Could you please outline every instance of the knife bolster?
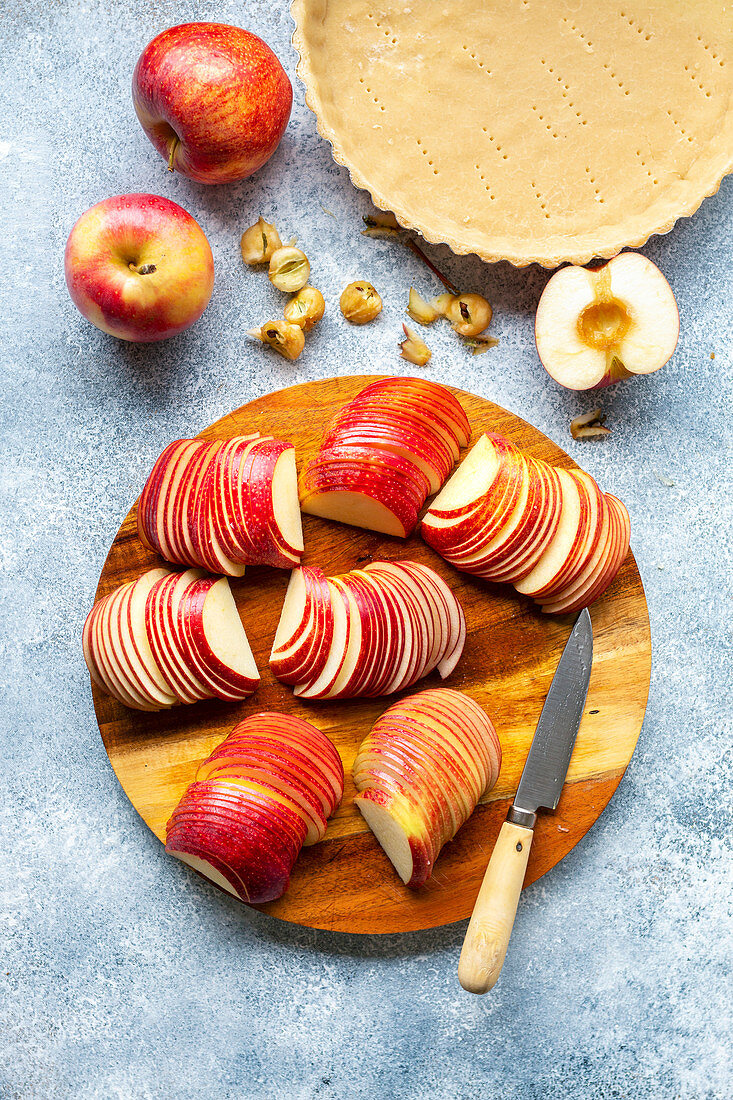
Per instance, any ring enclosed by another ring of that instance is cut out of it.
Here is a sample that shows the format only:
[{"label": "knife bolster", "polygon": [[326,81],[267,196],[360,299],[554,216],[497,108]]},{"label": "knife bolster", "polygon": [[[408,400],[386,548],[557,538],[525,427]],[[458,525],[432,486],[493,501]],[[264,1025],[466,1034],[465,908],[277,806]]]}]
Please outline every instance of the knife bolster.
[{"label": "knife bolster", "polygon": [[537,814],[533,812],[520,809],[512,805],[508,813],[506,820],[512,823],[528,829],[534,829],[537,819]]}]

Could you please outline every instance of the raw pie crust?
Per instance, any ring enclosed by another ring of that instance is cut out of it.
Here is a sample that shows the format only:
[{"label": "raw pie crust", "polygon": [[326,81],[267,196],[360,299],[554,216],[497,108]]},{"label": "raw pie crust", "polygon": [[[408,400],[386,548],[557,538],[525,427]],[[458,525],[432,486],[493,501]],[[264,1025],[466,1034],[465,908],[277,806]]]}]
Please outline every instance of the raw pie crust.
[{"label": "raw pie crust", "polygon": [[400,222],[433,242],[446,242],[457,253],[476,253],[485,260],[506,259],[519,267],[535,261],[549,267],[568,260],[580,263],[643,244],[651,233],[668,232],[678,217],[691,215],[733,167],[733,17],[731,5],[713,0],[626,0],[618,5],[599,0],[315,0],[293,0],[292,11],[297,26],[293,41],[300,55],[298,70],[322,135],[331,142],[336,160],[347,167],[355,184],[368,190],[377,206],[394,211]]}]

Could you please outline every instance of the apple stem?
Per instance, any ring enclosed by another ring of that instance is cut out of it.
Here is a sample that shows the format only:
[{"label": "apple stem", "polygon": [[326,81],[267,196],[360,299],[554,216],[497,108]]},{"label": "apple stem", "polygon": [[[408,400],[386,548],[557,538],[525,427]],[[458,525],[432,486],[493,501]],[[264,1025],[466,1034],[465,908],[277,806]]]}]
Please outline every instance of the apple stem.
[{"label": "apple stem", "polygon": [[172,173],[174,170],[174,160],[175,154],[180,143],[180,140],[176,135],[171,142],[168,163],[168,170]]},{"label": "apple stem", "polygon": [[131,262],[128,265],[130,269],[140,275],[145,275],[154,273],[156,270],[156,265],[152,263],[145,263],[138,267],[135,263]]},{"label": "apple stem", "polygon": [[428,267],[434,273],[449,292],[456,296],[460,293],[456,286],[436,267],[414,240],[406,237],[405,243]]}]

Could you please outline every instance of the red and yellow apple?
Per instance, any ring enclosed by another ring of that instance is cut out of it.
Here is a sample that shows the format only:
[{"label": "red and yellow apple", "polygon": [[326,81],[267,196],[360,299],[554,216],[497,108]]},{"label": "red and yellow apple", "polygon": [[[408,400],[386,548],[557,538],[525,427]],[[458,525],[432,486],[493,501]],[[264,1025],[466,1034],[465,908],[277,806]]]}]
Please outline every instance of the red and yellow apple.
[{"label": "red and yellow apple", "polygon": [[474,810],[480,798],[496,784],[501,764],[501,747],[492,722],[475,701],[461,692],[444,689],[425,691],[399,701],[379,718],[358,750],[353,769],[354,781],[359,793],[354,802],[405,884],[417,889],[429,879],[442,846],[452,839]]},{"label": "red and yellow apple", "polygon": [[177,25],[159,34],[147,45],[136,65],[132,80],[133,104],[142,128],[170,168],[196,181],[209,184],[233,182],[250,176],[274,154],[287,125],[292,105],[292,88],[288,77],[273,51],[257,36],[239,27],[216,23],[200,22]]},{"label": "red and yellow apple", "polygon": [[176,335],[195,323],[208,305],[213,290],[214,268],[211,248],[198,223],[181,207],[168,199],[148,194],[130,194],[113,197],[96,204],[82,215],[71,230],[65,250],[65,273],[68,290],[74,303],[84,316],[101,330],[120,339],[136,342],[154,342]]},{"label": "red and yellow apple", "polygon": [[548,373],[564,387],[576,390],[600,388],[628,378],[657,371],[668,361],[675,349],[679,334],[679,315],[675,299],[668,282],[655,264],[639,253],[625,252],[598,268],[568,266],[556,272],[545,287],[536,311],[535,332],[538,355]]},{"label": "red and yellow apple", "polygon": [[315,843],[324,837],[328,821],[343,796],[343,768],[338,752],[326,735],[306,721],[289,715],[258,713],[243,720],[201,765],[166,825],[166,850],[244,902],[260,904],[279,898],[287,889],[291,872],[302,846]]}]

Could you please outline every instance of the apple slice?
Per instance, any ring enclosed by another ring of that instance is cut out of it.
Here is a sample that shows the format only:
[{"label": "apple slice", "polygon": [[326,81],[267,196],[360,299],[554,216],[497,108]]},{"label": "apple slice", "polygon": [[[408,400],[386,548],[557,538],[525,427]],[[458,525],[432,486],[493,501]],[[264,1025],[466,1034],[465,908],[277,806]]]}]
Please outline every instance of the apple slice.
[{"label": "apple slice", "polygon": [[601,568],[581,588],[555,598],[551,603],[543,604],[542,610],[551,614],[567,614],[574,613],[591,604],[603,594],[613,581],[628,554],[630,535],[630,522],[628,513],[621,502],[609,494],[605,494],[606,502],[614,523],[614,537],[606,546]]},{"label": "apple slice", "polygon": [[182,574],[170,574],[157,581],[150,589],[146,600],[145,615],[146,630],[153,657],[160,668],[172,691],[182,704],[191,704],[212,694],[192,669],[184,654],[181,633],[170,606],[173,589],[185,587],[204,574],[199,570],[189,570]]},{"label": "apple slice", "polygon": [[130,668],[122,640],[119,609],[130,585],[126,584],[118,588],[105,600],[98,624],[98,641],[103,652],[107,670],[111,679],[117,690],[117,697],[127,705],[140,710],[156,710],[161,708],[138,687],[134,673]]},{"label": "apple slice", "polygon": [[177,702],[175,696],[170,692],[152,655],[145,629],[145,605],[147,594],[154,583],[168,573],[166,569],[154,569],[123,589],[118,607],[120,644],[125,656],[128,671],[141,695],[157,708],[169,708]]},{"label": "apple slice", "polygon": [[[286,684],[314,683],[324,669],[332,641],[334,620],[331,591],[326,578],[320,570],[305,568],[302,573],[307,594],[308,618],[302,632],[290,648],[281,650],[270,657],[270,665],[274,675]],[[282,614],[286,614],[287,595]],[[296,569],[294,577],[301,572]]]},{"label": "apple slice", "polygon": [[616,549],[619,532],[618,520],[615,511],[605,502],[604,520],[601,536],[592,557],[583,571],[570,585],[544,599],[542,603],[542,610],[548,613],[560,613],[563,605],[570,605],[585,592],[591,591],[602,574],[607,570],[609,561]]},{"label": "apple slice", "polygon": [[254,692],[260,676],[226,576],[218,579],[208,578],[196,579],[184,592],[178,614],[186,628],[188,640],[205,668],[227,684],[237,698],[245,698]]},{"label": "apple slice", "polygon": [[298,564],[304,547],[301,512],[299,502],[297,473],[294,446],[287,444],[277,459],[273,472],[271,484],[271,492],[272,506],[275,528],[281,551],[297,559],[294,564]]},{"label": "apple slice", "polygon": [[329,579],[328,586],[330,591],[333,614],[333,630],[326,661],[320,674],[316,679],[296,685],[294,695],[304,698],[321,698],[326,697],[336,681],[347,655],[352,627],[350,605],[340,590]]},{"label": "apple slice", "polygon": [[679,314],[673,293],[667,281],[655,264],[639,253],[626,252],[615,257],[600,268],[565,267],[555,273],[545,287],[536,311],[535,332],[538,355],[547,372],[559,383],[569,389],[580,390],[599,388],[636,375],[650,374],[664,366],[674,352],[679,337]]},{"label": "apple slice", "polygon": [[370,464],[370,452],[363,452],[363,460],[359,461],[326,464],[320,455],[307,467],[301,480],[301,510],[306,513],[406,539],[417,522],[419,507],[413,485],[405,474],[405,464],[395,457],[391,464],[384,464],[375,470]]},{"label": "apple slice", "polygon": [[537,563],[556,533],[560,519],[562,496],[561,481],[555,468],[540,460],[535,460],[527,455],[527,460],[545,486],[545,496],[537,520],[536,528],[526,531],[525,542],[516,548],[513,554],[497,563],[489,569],[482,569],[481,575],[498,582],[508,582],[513,583],[529,574]]},{"label": "apple slice", "polygon": [[418,408],[423,416],[434,417],[448,428],[460,446],[467,446],[471,433],[468,419],[458,399],[445,387],[428,379],[408,377],[391,377],[375,381],[365,388],[353,402],[357,405],[376,396],[378,400],[391,404],[401,402]]},{"label": "apple slice", "polygon": [[126,706],[136,709],[153,709],[135,693],[131,692],[124,682],[119,670],[114,652],[111,647],[106,622],[116,591],[95,604],[87,619],[85,632],[86,636],[85,655],[88,667],[99,685],[112,697]]},{"label": "apple slice", "polygon": [[146,547],[155,553],[160,551],[155,522],[161,479],[169,469],[171,462],[186,440],[173,440],[162,452],[157,459],[147,479],[139,498],[137,508],[137,526],[138,536]]},{"label": "apple slice", "polygon": [[432,503],[426,517],[454,518],[460,515],[484,498],[499,477],[504,448],[496,443],[493,437],[485,433],[478,441]]}]

